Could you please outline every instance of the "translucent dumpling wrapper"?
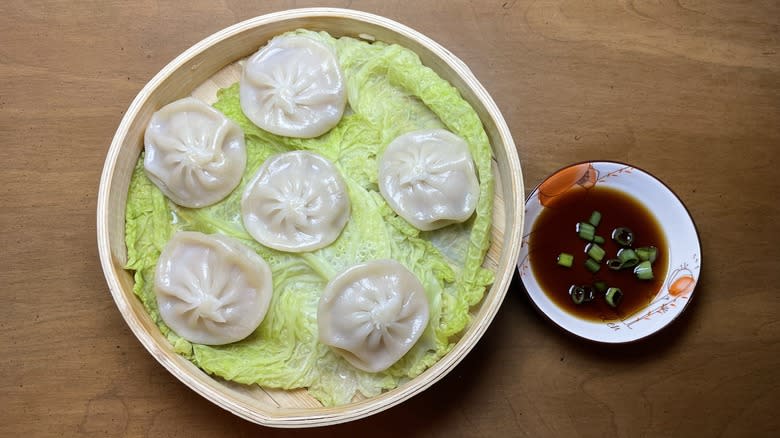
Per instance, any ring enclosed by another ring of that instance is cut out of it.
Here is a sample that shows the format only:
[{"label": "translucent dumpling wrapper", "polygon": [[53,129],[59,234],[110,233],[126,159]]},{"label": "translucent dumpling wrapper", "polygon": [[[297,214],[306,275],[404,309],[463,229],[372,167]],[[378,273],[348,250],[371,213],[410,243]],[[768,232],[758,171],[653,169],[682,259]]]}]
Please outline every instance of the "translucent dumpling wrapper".
[{"label": "translucent dumpling wrapper", "polygon": [[368,262],[351,267],[331,280],[324,290],[319,302],[317,317],[320,342],[330,346],[353,366],[368,372],[378,372],[387,369],[407,353],[421,336],[429,320],[429,305],[424,288],[416,276],[400,263],[388,259]]},{"label": "translucent dumpling wrapper", "polygon": [[254,332],[263,320],[268,309],[273,291],[271,270],[263,258],[242,243],[229,237],[185,231],[176,233],[166,245],[157,262],[154,281],[154,287],[160,314],[164,322],[180,336],[191,342],[210,345],[221,345],[242,340]]},{"label": "translucent dumpling wrapper", "polygon": [[441,228],[450,224],[466,221],[475,211],[479,195],[479,185],[473,160],[466,141],[460,137],[444,129],[426,129],[406,133],[396,138],[388,145],[379,161],[379,186],[381,194],[395,212],[418,229],[425,231]]},{"label": "translucent dumpling wrapper", "polygon": [[311,138],[320,136],[338,124],[343,115],[347,99],[344,78],[333,49],[321,41],[302,35],[283,35],[273,39],[247,60],[240,83],[240,102],[243,113],[257,126],[274,134],[291,137]]},{"label": "translucent dumpling wrapper", "polygon": [[281,251],[294,252],[310,251],[324,247],[336,240],[350,217],[351,205],[345,183],[335,166],[322,156],[307,151],[293,151],[269,157],[245,187],[241,203],[243,225],[251,236],[261,244]]},{"label": "translucent dumpling wrapper", "polygon": [[144,141],[145,148],[144,165],[148,177],[167,197],[177,204],[185,207],[198,208],[214,204],[229,195],[239,183],[246,166],[246,151],[243,131],[238,125],[210,106],[196,98],[185,98],[170,103],[153,114],[145,132]]}]

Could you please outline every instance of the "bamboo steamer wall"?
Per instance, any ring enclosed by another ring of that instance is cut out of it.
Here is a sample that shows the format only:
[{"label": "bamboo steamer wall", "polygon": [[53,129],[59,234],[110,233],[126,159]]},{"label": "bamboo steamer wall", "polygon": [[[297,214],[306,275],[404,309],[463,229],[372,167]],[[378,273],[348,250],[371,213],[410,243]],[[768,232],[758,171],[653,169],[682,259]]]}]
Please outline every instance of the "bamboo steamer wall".
[{"label": "bamboo steamer wall", "polygon": [[[477,342],[493,319],[507,291],[519,252],[524,215],[522,174],[514,143],[507,126],[494,102],[466,66],[446,49],[416,31],[385,18],[357,11],[326,8],[311,8],[285,11],[254,18],[223,30],[203,40],[172,61],[145,86],[132,103],[116,132],[105,162],[99,190],[97,216],[98,244],[102,266],[111,292],[121,314],[136,336],[155,359],[186,385],[215,404],[241,417],[260,424],[279,427],[307,427],[339,423],[365,417],[393,406],[421,392],[452,370]],[[491,142],[496,180],[492,238],[485,265],[496,272],[495,282],[481,302],[471,310],[472,320],[452,351],[424,373],[404,385],[375,397],[357,399],[348,405],[326,408],[303,389],[288,391],[236,384],[211,377],[174,352],[133,293],[133,277],[123,267],[126,261],[124,238],[125,205],[132,171],[142,149],[144,131],[151,114],[169,102],[191,95],[213,104],[218,89],[235,83],[240,77],[240,61],[254,52],[274,36],[298,28],[329,32],[333,36],[349,36],[400,44],[416,52],[424,63],[456,87],[478,113]]]}]

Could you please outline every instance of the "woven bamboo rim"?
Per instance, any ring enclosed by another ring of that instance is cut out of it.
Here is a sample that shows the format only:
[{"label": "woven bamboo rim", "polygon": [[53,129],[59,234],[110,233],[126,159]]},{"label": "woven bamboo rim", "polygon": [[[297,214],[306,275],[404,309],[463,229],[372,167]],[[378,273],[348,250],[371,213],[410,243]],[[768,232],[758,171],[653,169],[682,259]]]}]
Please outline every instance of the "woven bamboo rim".
[{"label": "woven bamboo rim", "polygon": [[[97,215],[97,239],[102,267],[113,298],[129,327],[154,358],[183,383],[218,406],[252,422],[275,427],[309,427],[340,423],[366,417],[394,406],[425,390],[452,370],[473,347],[483,334],[499,309],[511,281],[520,247],[524,216],[523,203],[524,190],[520,164],[510,132],[495,103],[465,64],[436,42],[405,26],[383,17],[358,11],[330,8],[308,8],[284,11],[254,18],[229,27],[202,40],[169,63],[141,90],[129,107],[116,132],[106,158],[99,189]],[[190,94],[210,103],[214,101],[216,90],[238,80],[240,69],[238,62],[255,51],[273,36],[298,28],[327,31],[335,36],[352,36],[399,44],[415,51],[424,63],[457,87],[480,115],[493,147],[496,182],[492,243],[484,264],[497,272],[495,282],[481,302],[472,309],[472,322],[451,352],[418,377],[397,388],[374,397],[358,399],[349,404],[336,407],[324,407],[303,389],[288,391],[236,384],[211,377],[174,352],[132,291],[133,278],[123,267],[126,261],[126,248],[124,242],[124,221],[126,197],[133,168],[143,147],[143,132],[151,114],[165,104]]]}]

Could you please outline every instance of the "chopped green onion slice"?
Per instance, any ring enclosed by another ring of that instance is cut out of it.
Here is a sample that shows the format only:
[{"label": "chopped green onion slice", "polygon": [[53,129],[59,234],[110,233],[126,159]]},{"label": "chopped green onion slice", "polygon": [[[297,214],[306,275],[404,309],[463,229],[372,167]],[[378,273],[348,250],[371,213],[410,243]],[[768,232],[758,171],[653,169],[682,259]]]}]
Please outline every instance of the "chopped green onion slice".
[{"label": "chopped green onion slice", "polygon": [[594,236],[593,241],[595,243],[600,244],[600,245],[605,243],[605,238],[599,235],[595,235],[597,236]]},{"label": "chopped green onion slice", "polygon": [[622,291],[619,288],[611,287],[607,289],[605,296],[606,301],[611,307],[616,308],[619,304],[622,299],[623,295]]},{"label": "chopped green onion slice", "polygon": [[579,237],[587,241],[592,241],[594,237],[595,233],[595,227],[589,223],[585,222],[579,222],[576,226],[576,232],[578,233]]},{"label": "chopped green onion slice", "polygon": [[636,251],[637,257],[642,261],[648,261],[652,264],[656,260],[657,256],[657,248],[653,246],[645,247],[637,248]]},{"label": "chopped green onion slice", "polygon": [[594,300],[595,296],[594,288],[592,286],[588,285],[582,285],[584,286],[579,286],[583,289],[585,297],[585,302],[589,302]]},{"label": "chopped green onion slice", "polygon": [[557,258],[557,264],[561,266],[563,266],[569,268],[572,266],[574,257],[573,255],[566,253],[560,253]]},{"label": "chopped green onion slice", "polygon": [[629,228],[625,227],[619,227],[612,230],[611,238],[617,243],[622,246],[627,247],[632,245],[634,239],[633,232]]},{"label": "chopped green onion slice", "polygon": [[575,304],[582,304],[585,300],[585,291],[581,286],[572,285],[569,289],[569,293],[572,300]]},{"label": "chopped green onion slice", "polygon": [[595,227],[598,227],[602,217],[600,212],[594,210],[591,214],[591,215],[588,222]]},{"label": "chopped green onion slice", "polygon": [[593,285],[595,290],[600,293],[605,293],[607,289],[607,285],[606,282],[602,281],[595,281]]},{"label": "chopped green onion slice", "polygon": [[615,258],[607,260],[606,264],[609,269],[616,270],[620,270],[622,267],[622,263],[619,259]]},{"label": "chopped green onion slice", "polygon": [[649,280],[653,279],[653,275],[651,263],[648,261],[643,261],[637,265],[634,269],[634,273],[638,279],[643,280]]},{"label": "chopped green onion slice", "polygon": [[599,263],[591,258],[588,258],[585,262],[585,267],[588,271],[592,273],[597,273],[595,272],[599,271],[600,267]]},{"label": "chopped green onion slice", "polygon": [[571,285],[569,289],[569,293],[572,300],[575,304],[581,304],[586,303],[592,301],[595,297],[594,291],[592,287],[588,285],[579,286],[575,285]]},{"label": "chopped green onion slice", "polygon": [[630,268],[635,266],[639,263],[639,259],[635,251],[630,248],[621,248],[617,253],[617,257],[621,264],[621,268]]},{"label": "chopped green onion slice", "polygon": [[602,247],[595,243],[590,243],[585,246],[585,250],[586,254],[597,262],[601,262],[605,256],[606,252]]}]

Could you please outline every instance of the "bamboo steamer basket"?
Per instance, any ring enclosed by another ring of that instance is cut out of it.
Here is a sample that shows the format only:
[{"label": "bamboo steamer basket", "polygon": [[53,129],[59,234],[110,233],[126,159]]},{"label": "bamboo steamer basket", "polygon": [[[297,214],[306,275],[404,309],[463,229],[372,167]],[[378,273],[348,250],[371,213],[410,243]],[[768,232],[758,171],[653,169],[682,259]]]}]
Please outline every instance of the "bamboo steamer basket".
[{"label": "bamboo steamer basket", "polygon": [[[350,10],[327,8],[310,8],[285,11],[257,17],[234,25],[204,39],[173,60],[144,87],[130,105],[115,134],[106,159],[100,183],[97,212],[97,235],[101,263],[112,295],[123,317],[135,335],[156,360],[183,383],[210,401],[240,417],[262,425],[278,427],[311,427],[347,422],[377,413],[400,403],[425,390],[448,373],[462,360],[484,333],[498,310],[508,289],[519,253],[524,215],[523,200],[524,192],[520,164],[510,132],[495,103],[465,64],[440,45],[414,30],[381,16]],[[210,103],[216,101],[216,91],[239,80],[241,69],[239,63],[276,35],[300,28],[329,32],[333,37],[348,36],[399,44],[416,52],[424,63],[456,87],[477,112],[491,141],[496,182],[491,246],[484,264],[496,272],[495,281],[481,302],[471,309],[472,321],[451,351],[425,372],[399,387],[370,398],[358,397],[349,404],[335,407],[324,407],[303,389],[289,391],[233,383],[210,376],[176,353],[147,314],[133,292],[133,277],[124,267],[127,257],[124,240],[126,199],[132,172],[142,150],[144,130],[153,112],[170,102],[191,95]]]}]

